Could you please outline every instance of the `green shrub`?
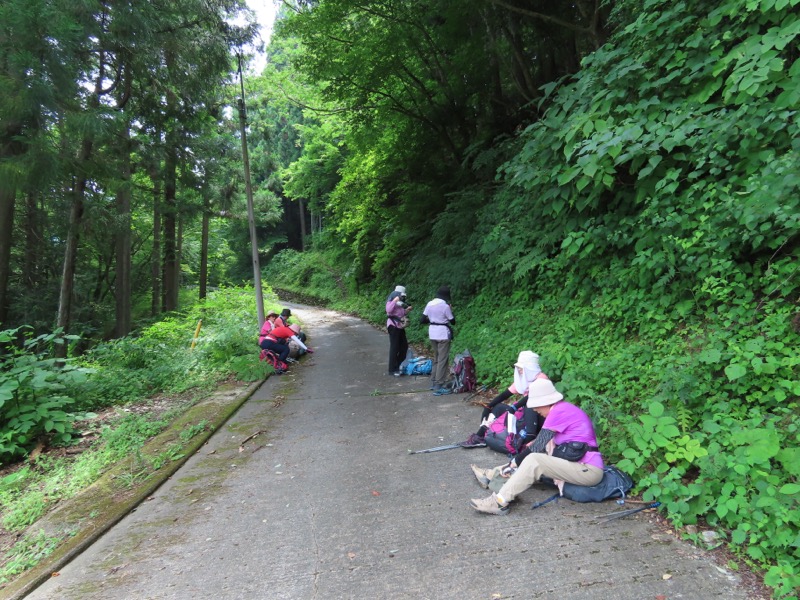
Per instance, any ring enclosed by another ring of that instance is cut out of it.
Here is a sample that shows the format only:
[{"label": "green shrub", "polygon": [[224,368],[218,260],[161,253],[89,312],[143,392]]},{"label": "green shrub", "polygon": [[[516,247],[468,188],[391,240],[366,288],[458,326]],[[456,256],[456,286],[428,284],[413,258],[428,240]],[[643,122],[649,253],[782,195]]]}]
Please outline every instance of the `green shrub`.
[{"label": "green shrub", "polygon": [[69,411],[75,400],[65,392],[70,388],[85,382],[88,370],[76,367],[71,361],[59,361],[47,357],[47,350],[52,344],[60,343],[68,337],[56,333],[25,339],[20,346],[15,345],[16,338],[22,334],[22,328],[0,332],[0,343],[5,350],[0,358],[0,464],[7,463],[23,456],[40,440],[55,444],[67,444],[72,438],[73,433],[72,422],[74,417]]}]

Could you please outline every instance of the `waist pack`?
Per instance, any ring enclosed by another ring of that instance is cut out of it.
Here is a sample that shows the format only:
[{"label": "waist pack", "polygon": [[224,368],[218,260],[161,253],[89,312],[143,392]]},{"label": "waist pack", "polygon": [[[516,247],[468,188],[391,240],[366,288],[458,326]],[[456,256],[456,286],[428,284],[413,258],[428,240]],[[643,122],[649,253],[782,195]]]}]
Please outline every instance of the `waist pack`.
[{"label": "waist pack", "polygon": [[587,443],[574,441],[570,441],[557,445],[553,451],[552,456],[573,462],[577,462],[585,455],[587,451],[598,451],[599,449],[595,446],[591,446]]}]

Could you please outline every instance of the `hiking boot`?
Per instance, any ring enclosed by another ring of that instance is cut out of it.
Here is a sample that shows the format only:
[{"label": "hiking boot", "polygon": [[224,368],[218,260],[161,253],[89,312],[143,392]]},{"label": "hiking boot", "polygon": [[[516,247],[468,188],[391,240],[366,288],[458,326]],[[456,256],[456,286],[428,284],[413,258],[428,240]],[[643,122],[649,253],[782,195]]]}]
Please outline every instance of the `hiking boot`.
[{"label": "hiking boot", "polygon": [[482,499],[473,499],[470,501],[473,508],[480,512],[497,515],[509,515],[509,504],[500,504],[496,494],[494,492],[492,495]]},{"label": "hiking boot", "polygon": [[401,371],[396,371],[391,374],[396,377],[400,377],[402,375]]},{"label": "hiking boot", "polygon": [[452,390],[448,388],[444,387],[439,388],[439,389],[434,391],[434,395],[439,396],[452,394]]},{"label": "hiking boot", "polygon": [[480,436],[476,433],[469,435],[466,441],[462,442],[460,445],[465,448],[471,448],[486,447],[486,443],[484,438]]},{"label": "hiking boot", "polygon": [[474,464],[469,465],[482,488],[487,489],[491,480],[487,473],[487,470],[481,468]]}]

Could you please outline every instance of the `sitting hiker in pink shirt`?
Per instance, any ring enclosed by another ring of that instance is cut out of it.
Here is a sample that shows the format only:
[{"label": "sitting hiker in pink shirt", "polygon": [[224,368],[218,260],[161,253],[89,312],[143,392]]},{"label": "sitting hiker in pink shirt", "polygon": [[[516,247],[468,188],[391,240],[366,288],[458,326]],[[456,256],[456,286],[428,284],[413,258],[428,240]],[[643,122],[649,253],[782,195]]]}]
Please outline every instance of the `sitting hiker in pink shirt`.
[{"label": "sitting hiker in pink shirt", "polygon": [[[537,379],[530,384],[527,405],[545,419],[542,428],[532,444],[514,457],[509,464],[486,470],[471,464],[472,470],[482,487],[487,488],[491,480],[498,475],[509,478],[499,491],[485,498],[471,500],[472,507],[483,513],[503,515],[508,513],[510,502],[544,476],[561,483],[566,482],[582,486],[594,486],[602,480],[604,464],[597,446],[597,441],[592,422],[586,413],[578,407],[563,400],[563,395],[557,391],[552,382],[546,379]],[[575,461],[553,455],[556,447],[567,442],[583,442],[588,448],[585,454]]]}]

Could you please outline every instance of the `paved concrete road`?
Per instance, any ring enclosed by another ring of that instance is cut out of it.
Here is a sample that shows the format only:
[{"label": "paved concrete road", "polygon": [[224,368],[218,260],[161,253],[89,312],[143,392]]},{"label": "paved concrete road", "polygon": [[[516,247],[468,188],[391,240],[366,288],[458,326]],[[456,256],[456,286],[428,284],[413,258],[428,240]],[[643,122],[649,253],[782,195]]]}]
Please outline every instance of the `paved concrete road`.
[{"label": "paved concrete road", "polygon": [[293,310],[303,321],[316,352],[284,376],[271,378],[208,443],[150,498],[85,552],[31,594],[30,599],[430,599],[485,600],[521,598],[600,599],[747,599],[734,576],[719,569],[701,552],[660,530],[647,515],[603,525],[593,524],[593,517],[620,509],[612,502],[587,506],[564,500],[530,511],[529,503],[549,497],[551,490],[536,487],[526,492],[507,517],[478,515],[469,505],[469,498],[485,496],[468,468],[471,461],[486,466],[502,463],[501,456],[486,449],[459,449],[412,456],[406,452],[462,439],[476,428],[480,410],[463,402],[464,396],[432,397],[426,379],[387,377],[388,338],[360,320],[306,307]]}]

